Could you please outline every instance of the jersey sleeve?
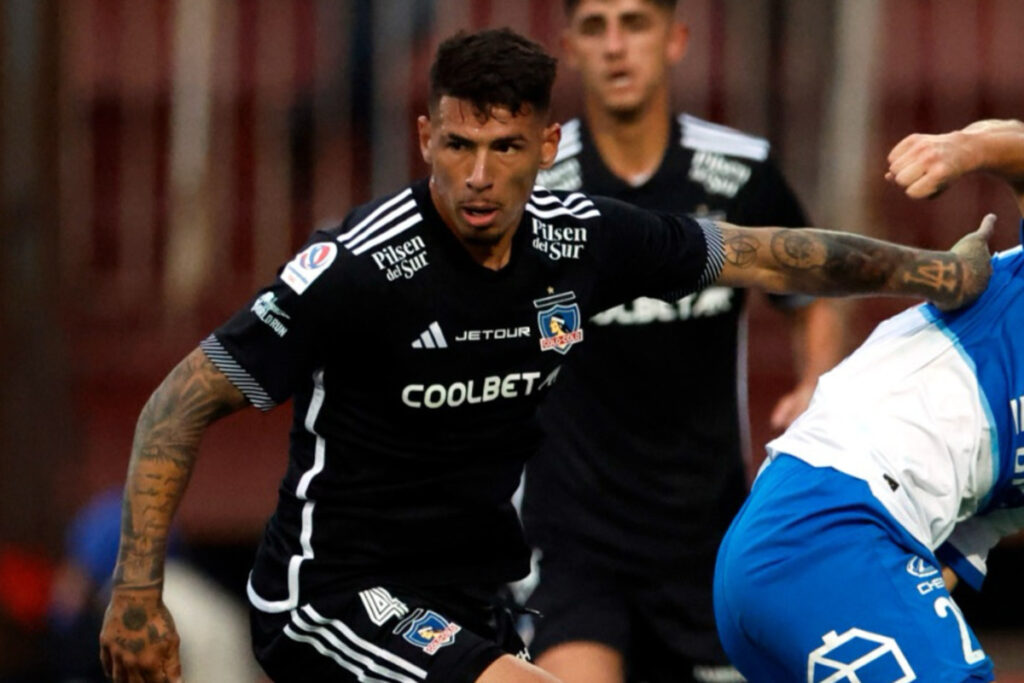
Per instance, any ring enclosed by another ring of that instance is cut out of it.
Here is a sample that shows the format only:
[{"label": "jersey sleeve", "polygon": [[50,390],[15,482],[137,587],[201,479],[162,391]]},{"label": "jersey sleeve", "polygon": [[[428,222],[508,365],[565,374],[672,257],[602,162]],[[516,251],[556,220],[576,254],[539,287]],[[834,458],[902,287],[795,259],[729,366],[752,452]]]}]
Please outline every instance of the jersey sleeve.
[{"label": "jersey sleeve", "polygon": [[724,246],[720,228],[713,221],[666,213],[647,211],[616,200],[595,197],[603,222],[597,253],[601,275],[599,289],[602,309],[642,296],[677,298],[710,285],[718,278],[724,264]]},{"label": "jersey sleeve", "polygon": [[344,267],[337,243],[329,234],[318,232],[297,255],[280,269],[274,281],[262,289],[243,307],[199,344],[211,361],[255,406],[265,411],[289,399],[299,382],[309,378],[314,370],[322,365],[326,343],[331,331],[328,326],[342,317],[342,308],[346,299]]},{"label": "jersey sleeve", "polygon": [[1003,538],[1024,528],[1024,509],[1020,508],[996,510],[970,518],[958,523],[945,543],[936,550],[936,557],[943,563],[950,567],[961,579],[976,590],[980,590],[987,572],[987,559],[989,552]]}]

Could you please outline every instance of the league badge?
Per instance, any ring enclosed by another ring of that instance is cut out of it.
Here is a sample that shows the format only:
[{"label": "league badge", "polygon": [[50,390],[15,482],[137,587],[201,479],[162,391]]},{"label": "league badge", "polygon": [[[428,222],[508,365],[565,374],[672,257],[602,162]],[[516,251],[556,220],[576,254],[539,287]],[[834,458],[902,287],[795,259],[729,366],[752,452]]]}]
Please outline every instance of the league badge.
[{"label": "league badge", "polygon": [[583,340],[583,331],[581,327],[581,315],[578,304],[574,302],[575,294],[570,291],[534,300],[533,304],[538,310],[538,325],[540,333],[540,347],[542,351],[553,350],[564,355],[572,345]]},{"label": "league badge", "polygon": [[337,246],[330,242],[321,242],[308,247],[297,255],[285,266],[280,274],[281,279],[298,294],[302,294],[314,280],[327,270],[337,255]]},{"label": "league badge", "polygon": [[425,610],[418,608],[410,619],[405,620],[402,624],[408,624],[402,637],[408,642],[419,647],[429,655],[435,654],[437,650],[454,642],[455,636],[461,629],[459,625],[446,619],[432,610]]}]

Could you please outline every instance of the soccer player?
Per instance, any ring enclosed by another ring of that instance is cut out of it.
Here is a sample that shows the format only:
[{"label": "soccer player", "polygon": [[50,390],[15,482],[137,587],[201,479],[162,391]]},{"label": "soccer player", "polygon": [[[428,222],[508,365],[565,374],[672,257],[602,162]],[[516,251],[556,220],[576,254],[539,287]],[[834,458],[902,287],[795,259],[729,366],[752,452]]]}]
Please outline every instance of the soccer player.
[{"label": "soccer player", "polygon": [[[528,540],[539,550],[538,584],[528,604],[545,615],[535,622],[531,651],[540,665],[568,681],[741,681],[720,647],[713,618],[712,580],[716,548],[747,492],[743,434],[747,429],[745,373],[744,291],[719,285],[682,297],[634,299],[591,317],[587,341],[567,360],[552,398],[540,410],[546,437],[540,453],[527,464],[523,511]],[[687,48],[687,26],[676,18],[676,0],[564,0],[568,23],[562,39],[568,62],[582,76],[584,116],[564,124],[556,164],[540,173],[538,183],[550,189],[578,190],[619,199],[647,209],[720,218],[745,225],[808,226],[800,204],[770,157],[768,141],[670,110],[670,77]],[[771,299],[787,312],[801,345],[798,386],[778,402],[771,418],[774,427],[783,428],[806,407],[818,375],[840,359],[839,321],[831,302],[791,296]]]},{"label": "soccer player", "polygon": [[[809,409],[781,436],[768,444],[768,457],[749,498],[723,540],[716,567],[714,594],[717,623],[725,648],[738,668],[754,681],[993,681],[992,666],[944,584],[940,562],[975,589],[983,582],[988,551],[1003,536],[1024,527],[1024,349],[1019,340],[1024,315],[1024,252],[1020,246],[992,257],[993,273],[988,290],[968,308],[946,313],[926,303],[884,321],[858,350],[820,380]],[[982,121],[946,135],[911,135],[891,151],[888,177],[913,197],[929,197],[966,173],[987,172],[1009,181],[1024,215],[1024,125],[1016,121]]]},{"label": "soccer player", "polygon": [[419,143],[431,177],[354,210],[337,228],[318,232],[265,289],[189,354],[156,389],[139,417],[128,471],[119,557],[101,639],[101,659],[116,681],[163,681],[178,678],[177,635],[160,593],[168,527],[196,460],[200,438],[211,422],[250,404],[266,410],[291,398],[294,411],[288,467],[248,583],[256,658],[274,681],[544,681],[554,677],[529,663],[508,614],[492,597],[500,586],[527,573],[529,552],[510,498],[538,438],[532,415],[557,378],[563,359],[586,341],[584,320],[594,312],[642,294],[697,289],[711,282],[822,294],[881,293],[922,296],[953,308],[977,297],[988,278],[987,226],[969,235],[947,252],[926,251],[829,231],[742,228],[723,223],[646,212],[612,200],[534,189],[537,170],[554,161],[560,126],[547,120],[555,61],[538,46],[510,31],[502,30],[458,35],[440,45],[431,69],[428,112],[418,120]]}]

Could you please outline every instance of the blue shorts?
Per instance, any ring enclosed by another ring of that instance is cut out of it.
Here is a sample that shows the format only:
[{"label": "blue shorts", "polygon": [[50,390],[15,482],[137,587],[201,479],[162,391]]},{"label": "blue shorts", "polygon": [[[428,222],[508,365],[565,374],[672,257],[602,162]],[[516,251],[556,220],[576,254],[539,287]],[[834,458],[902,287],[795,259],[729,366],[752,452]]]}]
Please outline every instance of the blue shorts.
[{"label": "blue shorts", "polygon": [[862,481],[829,468],[816,468],[784,454],[765,469],[723,540],[718,556],[714,584],[715,615],[721,640],[734,665],[752,682],[807,681],[811,683],[876,683],[993,681],[993,667],[946,589],[935,556],[897,524]]}]

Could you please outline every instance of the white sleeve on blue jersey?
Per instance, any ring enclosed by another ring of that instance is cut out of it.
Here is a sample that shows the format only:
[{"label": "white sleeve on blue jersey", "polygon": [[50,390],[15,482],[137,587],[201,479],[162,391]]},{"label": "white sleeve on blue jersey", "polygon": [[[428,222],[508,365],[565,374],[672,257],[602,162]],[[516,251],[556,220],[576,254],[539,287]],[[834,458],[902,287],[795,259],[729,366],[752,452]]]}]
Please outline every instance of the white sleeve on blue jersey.
[{"label": "white sleeve on blue jersey", "polygon": [[955,571],[960,578],[976,589],[980,589],[987,572],[987,559],[989,551],[1003,538],[1024,528],[1024,508],[1008,508],[991,511],[982,515],[971,517],[958,523],[944,545],[937,552],[939,559]]}]

